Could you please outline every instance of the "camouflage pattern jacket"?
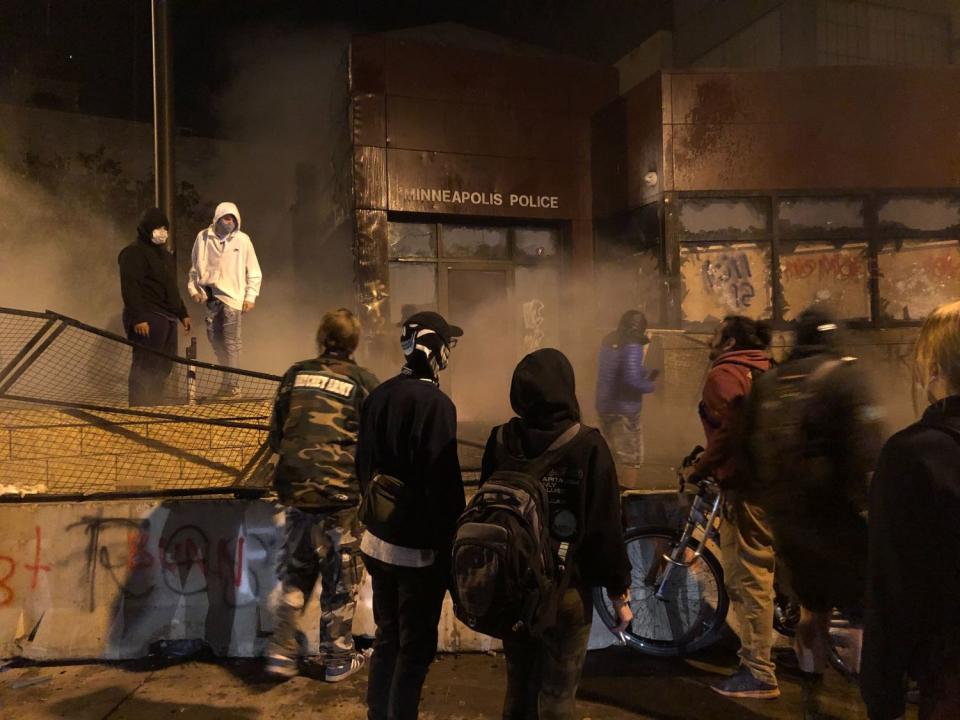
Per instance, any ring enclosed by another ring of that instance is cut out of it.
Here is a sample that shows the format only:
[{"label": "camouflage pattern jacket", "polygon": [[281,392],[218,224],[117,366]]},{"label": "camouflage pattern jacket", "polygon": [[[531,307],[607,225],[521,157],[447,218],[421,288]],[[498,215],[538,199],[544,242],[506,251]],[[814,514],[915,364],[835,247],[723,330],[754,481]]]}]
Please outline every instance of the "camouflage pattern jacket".
[{"label": "camouflage pattern jacket", "polygon": [[284,374],[273,409],[269,439],[270,447],[277,456],[274,484],[282,503],[306,509],[333,510],[359,506],[360,490],[355,473],[355,456],[361,407],[372,389],[378,385],[378,378],[348,357],[325,353],[322,357],[296,363]]}]

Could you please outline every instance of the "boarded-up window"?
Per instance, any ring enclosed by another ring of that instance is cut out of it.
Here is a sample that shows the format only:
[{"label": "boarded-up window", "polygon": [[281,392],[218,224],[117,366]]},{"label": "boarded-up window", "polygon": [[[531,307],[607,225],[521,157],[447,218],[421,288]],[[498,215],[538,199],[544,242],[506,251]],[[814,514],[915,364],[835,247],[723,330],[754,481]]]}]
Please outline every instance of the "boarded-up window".
[{"label": "boarded-up window", "polygon": [[769,231],[768,212],[769,201],[765,199],[714,199],[684,198],[680,200],[679,217],[680,240],[686,242],[739,241],[759,239],[767,236]]},{"label": "boarded-up window", "polygon": [[682,311],[684,321],[697,323],[718,321],[727,315],[737,314],[755,318],[770,318],[772,309],[771,272],[771,258],[768,246],[752,244],[732,244],[734,245],[699,247],[685,246],[681,248]]},{"label": "boarded-up window", "polygon": [[437,309],[437,268],[435,263],[402,263],[397,262],[389,264],[389,293],[390,319],[395,325],[418,311]]},{"label": "boarded-up window", "polygon": [[784,304],[783,309],[783,320],[793,320],[805,309],[816,304],[825,304],[842,319],[865,319],[870,317],[869,266],[866,243],[848,244],[838,248],[826,243],[785,243],[781,243],[780,268]]},{"label": "boarded-up window", "polygon": [[954,240],[932,241],[907,240],[899,244],[889,243],[884,246],[878,256],[880,276],[879,283],[881,314],[884,318],[901,321],[918,320],[924,318],[939,305],[960,299],[960,241]]}]

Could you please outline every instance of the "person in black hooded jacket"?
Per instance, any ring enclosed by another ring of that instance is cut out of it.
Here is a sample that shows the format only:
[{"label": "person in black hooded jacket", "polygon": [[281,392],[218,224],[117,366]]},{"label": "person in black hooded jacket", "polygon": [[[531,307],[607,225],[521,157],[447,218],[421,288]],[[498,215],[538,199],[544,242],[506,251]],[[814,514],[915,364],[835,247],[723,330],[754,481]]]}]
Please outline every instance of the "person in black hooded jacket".
[{"label": "person in black hooded jacket", "polygon": [[953,720],[960,717],[960,625],[955,616],[960,587],[957,558],[960,553],[960,381],[960,300],[937,308],[924,323],[917,340],[914,358],[915,391],[929,403],[920,420],[892,436],[882,449],[870,489],[869,508],[869,540],[865,621],[861,676],[861,692],[871,720],[891,720],[905,716],[906,679],[909,674],[919,682],[919,720]]},{"label": "person in black hooded jacket", "polygon": [[[564,720],[573,717],[574,700],[586,652],[593,610],[591,587],[604,586],[615,607],[622,631],[632,617],[628,593],[631,582],[630,563],[625,551],[616,471],[610,451],[598,429],[586,428],[570,442],[575,443],[543,479],[549,498],[551,535],[557,544],[572,540],[567,560],[571,575],[569,589],[561,596],[558,623],[539,640],[509,637],[503,639],[507,663],[507,688],[503,714],[504,720]],[[575,393],[574,370],[562,352],[548,347],[525,356],[514,371],[510,392],[511,405],[518,416],[492,431],[482,459],[481,484],[497,470],[507,454],[520,461],[536,458],[580,421],[580,409]]]},{"label": "person in black hooded jacket", "polygon": [[179,320],[186,333],[191,330],[191,321],[176,285],[175,257],[166,249],[169,221],[159,208],[150,208],[143,213],[137,226],[137,240],[124,248],[118,256],[122,296],[124,304],[123,323],[128,339],[134,343],[132,364],[128,382],[129,402],[131,406],[157,405],[163,402],[163,387],[172,367],[171,361],[163,355],[177,355],[176,325]]}]

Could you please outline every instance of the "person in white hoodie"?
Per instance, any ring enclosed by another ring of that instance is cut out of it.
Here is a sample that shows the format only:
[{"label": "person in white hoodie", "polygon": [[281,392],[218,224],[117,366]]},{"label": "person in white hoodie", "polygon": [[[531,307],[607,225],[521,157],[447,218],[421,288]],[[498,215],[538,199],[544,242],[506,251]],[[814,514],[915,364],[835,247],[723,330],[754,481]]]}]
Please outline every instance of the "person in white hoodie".
[{"label": "person in white hoodie", "polygon": [[[194,301],[205,304],[207,335],[220,365],[238,368],[241,348],[241,316],[253,309],[261,288],[262,274],[251,239],[247,234],[241,231],[241,217],[237,206],[231,202],[222,202],[217,206],[212,224],[197,235],[193,248],[187,288]],[[230,394],[240,394],[235,381],[225,383]]]}]

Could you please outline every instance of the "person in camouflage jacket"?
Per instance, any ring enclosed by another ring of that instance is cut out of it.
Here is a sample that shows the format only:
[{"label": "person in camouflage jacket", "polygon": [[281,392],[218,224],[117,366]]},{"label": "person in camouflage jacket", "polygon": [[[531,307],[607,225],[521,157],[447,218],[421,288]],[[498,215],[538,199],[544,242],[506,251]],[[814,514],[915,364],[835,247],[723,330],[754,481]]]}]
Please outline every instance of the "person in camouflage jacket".
[{"label": "person in camouflage jacket", "polygon": [[298,621],[319,577],[321,614],[320,647],[326,681],[335,682],[346,679],[362,667],[365,657],[354,649],[352,624],[362,573],[359,551],[361,532],[357,516],[360,491],[354,468],[360,412],[363,402],[378,382],[372,373],[356,364],[351,356],[359,344],[360,324],[348,309],[325,313],[316,336],[320,357],[295,363],[283,376],[273,410],[269,440],[276,461],[274,484],[281,502],[286,505],[283,543],[278,570],[282,593],[267,657],[267,672],[281,678],[298,674]]}]

